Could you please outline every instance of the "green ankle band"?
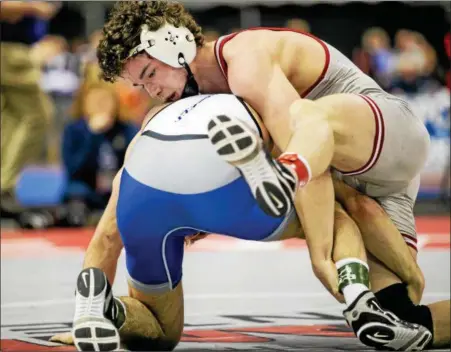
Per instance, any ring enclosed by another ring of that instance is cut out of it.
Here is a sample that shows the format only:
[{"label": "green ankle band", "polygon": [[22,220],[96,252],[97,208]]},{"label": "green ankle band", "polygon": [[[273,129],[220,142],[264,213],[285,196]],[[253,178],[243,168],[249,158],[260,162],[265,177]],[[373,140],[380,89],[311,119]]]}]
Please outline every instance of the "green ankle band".
[{"label": "green ankle band", "polygon": [[369,275],[368,268],[364,265],[360,263],[355,262],[349,263],[344,265],[338,269],[339,283],[339,290],[342,294],[344,288],[349,285],[353,284],[357,284],[359,283],[369,287]]}]

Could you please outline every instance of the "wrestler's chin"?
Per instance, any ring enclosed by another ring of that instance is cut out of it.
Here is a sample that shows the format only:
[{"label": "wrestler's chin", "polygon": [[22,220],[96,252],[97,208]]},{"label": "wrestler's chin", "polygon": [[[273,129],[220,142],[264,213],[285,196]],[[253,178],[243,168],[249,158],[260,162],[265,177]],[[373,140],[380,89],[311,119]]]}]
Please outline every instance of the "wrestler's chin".
[{"label": "wrestler's chin", "polygon": [[171,103],[176,101],[180,99],[182,94],[177,91],[174,92],[165,100],[165,103]]},{"label": "wrestler's chin", "polygon": [[166,103],[170,103],[175,101],[178,100],[177,95],[175,92],[172,94],[166,99],[165,100],[164,102]]},{"label": "wrestler's chin", "polygon": [[174,97],[172,101],[176,101],[180,99],[181,99],[183,89],[179,89],[179,90],[174,92]]}]

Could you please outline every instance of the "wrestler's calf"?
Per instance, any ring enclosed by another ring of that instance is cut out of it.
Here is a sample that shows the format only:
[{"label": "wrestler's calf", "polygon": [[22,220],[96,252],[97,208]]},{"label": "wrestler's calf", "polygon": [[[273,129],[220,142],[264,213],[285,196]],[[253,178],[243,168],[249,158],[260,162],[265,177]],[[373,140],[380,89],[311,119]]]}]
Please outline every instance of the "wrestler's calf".
[{"label": "wrestler's calf", "polygon": [[143,303],[136,299],[131,297],[119,297],[120,301],[125,305],[125,320],[122,326],[118,326],[122,344],[130,351],[150,351],[154,350],[159,351],[169,351],[174,349],[178,343],[180,338],[172,338],[166,335],[156,317]]}]

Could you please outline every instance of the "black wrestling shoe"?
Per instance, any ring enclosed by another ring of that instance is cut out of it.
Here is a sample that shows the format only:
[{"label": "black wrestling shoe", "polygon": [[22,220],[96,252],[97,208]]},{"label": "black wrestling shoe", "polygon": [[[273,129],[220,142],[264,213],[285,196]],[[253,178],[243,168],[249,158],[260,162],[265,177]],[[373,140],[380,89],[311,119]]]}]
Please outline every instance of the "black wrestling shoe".
[{"label": "black wrestling shoe", "polygon": [[431,332],[425,327],[400,320],[397,316],[390,312],[382,309],[373,293],[369,291],[364,291],[343,313],[348,323],[361,342],[367,346],[375,348],[379,350],[406,351],[421,351],[425,348],[432,337]]},{"label": "black wrestling shoe", "polygon": [[233,119],[225,115],[219,115],[210,120],[208,127],[208,131],[209,139],[219,155],[227,162],[237,168],[241,173],[250,187],[252,194],[263,211],[267,214],[274,217],[283,217],[290,213],[293,207],[292,203],[296,189],[297,183],[297,176],[289,167],[272,158],[263,146],[263,142],[259,136],[248,126],[243,122],[238,119]]},{"label": "black wrestling shoe", "polygon": [[76,307],[72,332],[74,343],[78,351],[114,351],[120,349],[120,341],[119,332],[112,320],[117,312],[117,308],[115,303],[110,285],[105,274],[102,270],[95,268],[87,268],[80,272],[77,280],[76,303]]}]

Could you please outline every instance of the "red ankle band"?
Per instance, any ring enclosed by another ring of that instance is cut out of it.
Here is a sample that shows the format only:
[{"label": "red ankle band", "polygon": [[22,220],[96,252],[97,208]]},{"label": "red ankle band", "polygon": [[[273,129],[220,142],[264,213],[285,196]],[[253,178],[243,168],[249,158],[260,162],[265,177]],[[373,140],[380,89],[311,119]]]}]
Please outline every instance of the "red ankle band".
[{"label": "red ankle band", "polygon": [[278,157],[278,161],[293,168],[296,173],[298,178],[299,186],[305,186],[310,180],[311,176],[311,172],[310,167],[307,161],[301,156],[297,154],[293,153],[285,153]]}]

